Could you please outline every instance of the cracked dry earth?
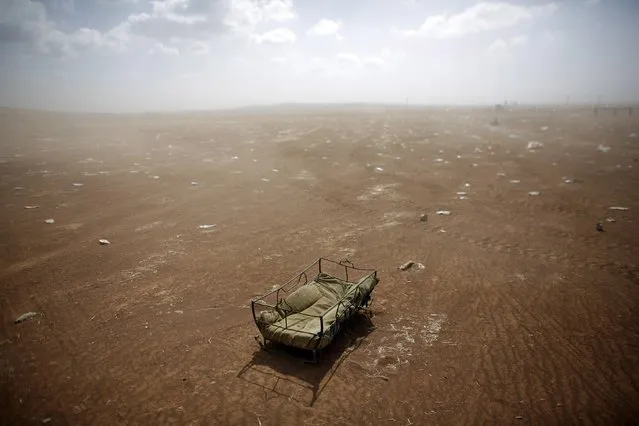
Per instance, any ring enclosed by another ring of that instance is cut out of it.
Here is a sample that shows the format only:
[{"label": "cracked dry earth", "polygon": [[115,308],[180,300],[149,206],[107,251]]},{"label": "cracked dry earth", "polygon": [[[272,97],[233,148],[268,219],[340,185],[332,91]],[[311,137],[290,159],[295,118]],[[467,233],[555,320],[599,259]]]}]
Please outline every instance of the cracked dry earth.
[{"label": "cracked dry earth", "polygon": [[[522,110],[499,113],[499,126],[489,126],[496,114],[492,110],[350,108],[302,112],[150,115],[78,115],[1,110],[0,333],[0,424],[165,424],[282,425],[630,424],[639,414],[639,246],[639,142],[638,116],[592,115],[590,110]],[[259,351],[249,300],[287,279],[318,256],[352,260],[357,266],[377,268],[381,277],[370,318],[354,317],[317,365],[307,365],[284,354]],[[425,264],[424,270],[397,270],[407,259]],[[16,317],[31,311],[39,315],[14,325]],[[530,140],[543,144],[528,150]]]}]

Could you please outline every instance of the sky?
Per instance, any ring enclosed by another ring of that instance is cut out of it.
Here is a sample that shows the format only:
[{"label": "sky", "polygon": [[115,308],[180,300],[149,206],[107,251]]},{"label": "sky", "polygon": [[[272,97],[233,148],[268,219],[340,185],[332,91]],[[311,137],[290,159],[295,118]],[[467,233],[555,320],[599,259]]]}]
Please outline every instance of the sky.
[{"label": "sky", "polygon": [[438,105],[496,104],[510,99],[523,103],[560,103],[595,102],[600,95],[603,102],[639,102],[639,0],[627,0],[215,0],[0,0],[0,106],[68,111],[119,112],[201,110],[284,103],[400,103]]}]

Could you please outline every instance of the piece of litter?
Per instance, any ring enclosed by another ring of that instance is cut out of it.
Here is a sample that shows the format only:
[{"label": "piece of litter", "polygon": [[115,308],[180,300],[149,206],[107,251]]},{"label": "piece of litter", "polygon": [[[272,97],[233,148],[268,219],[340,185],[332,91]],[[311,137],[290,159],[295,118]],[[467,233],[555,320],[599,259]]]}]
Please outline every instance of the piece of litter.
[{"label": "piece of litter", "polygon": [[597,151],[601,152],[606,153],[610,151],[611,147],[600,144],[597,148]]},{"label": "piece of litter", "polygon": [[265,178],[260,179],[264,182],[268,182],[271,180],[267,178]]},{"label": "piece of litter", "polygon": [[456,192],[456,194],[462,196],[467,195],[467,192],[459,191],[461,192]]},{"label": "piece of litter", "polygon": [[81,187],[85,184],[81,183],[73,183],[73,186],[76,187]]},{"label": "piece of litter", "polygon": [[444,210],[443,210],[436,211],[436,214],[439,215],[450,215],[451,213],[450,211]]},{"label": "piece of litter", "polygon": [[152,176],[153,179],[159,179],[160,177],[156,175]]},{"label": "piece of litter", "polygon": [[465,200],[469,198],[466,196],[461,196],[457,197],[461,200]]},{"label": "piece of litter", "polygon": [[416,262],[412,261],[408,261],[397,268],[403,271],[407,270],[413,267],[415,267],[417,269],[425,269],[425,267],[423,264]]},{"label": "piece of litter", "polygon": [[464,186],[464,187],[469,188],[471,185],[469,183],[465,183]]},{"label": "piece of litter", "polygon": [[527,146],[527,149],[530,150],[539,149],[543,147],[543,143],[542,143],[538,141],[530,141]]},{"label": "piece of litter", "polygon": [[549,127],[547,126],[543,126],[539,129],[543,131],[549,130],[548,129]]},{"label": "piece of litter", "polygon": [[513,180],[508,181],[512,184],[516,184],[520,183],[520,180],[513,179]]},{"label": "piece of litter", "polygon": [[505,177],[506,175],[506,174],[502,172],[498,172],[497,175],[499,177]]},{"label": "piece of litter", "polygon": [[41,422],[42,424],[46,424],[50,423],[52,419],[49,417],[42,419]]},{"label": "piece of litter", "polygon": [[109,245],[111,244],[109,240],[105,239],[100,239],[98,240],[99,244],[104,245]]},{"label": "piece of litter", "polygon": [[529,190],[528,195],[532,196],[536,196],[540,195],[540,192],[538,191],[530,191]]},{"label": "piece of litter", "polygon": [[175,310],[174,313],[178,314],[182,314],[185,313],[181,310]]},{"label": "piece of litter", "polygon": [[426,213],[422,213],[420,216],[420,221],[425,222],[428,220],[428,215]]},{"label": "piece of litter", "polygon": [[38,313],[34,312],[28,312],[21,315],[17,318],[16,318],[14,322],[15,324],[20,323],[38,315]]},{"label": "piece of litter", "polygon": [[236,160],[240,157],[236,156],[231,157],[232,160]]},{"label": "piece of litter", "polygon": [[279,173],[279,170],[274,168],[273,167],[272,171],[277,173],[278,171]]},{"label": "piece of litter", "polygon": [[217,226],[216,224],[206,224],[202,225],[199,225],[199,228],[202,229],[209,229],[213,228]]},{"label": "piece of litter", "polygon": [[27,205],[29,206],[24,206],[24,209],[28,210],[37,209],[41,206],[35,205]]},{"label": "piece of litter", "polygon": [[374,169],[378,172],[382,172],[385,170],[381,167],[377,167]]},{"label": "piece of litter", "polygon": [[190,184],[193,186],[197,186],[198,184],[198,182],[192,181]]},{"label": "piece of litter", "polygon": [[20,191],[18,190],[24,190],[24,187],[21,187],[17,186],[13,188],[15,189],[14,190]]},{"label": "piece of litter", "polygon": [[609,210],[614,210],[625,211],[630,209],[626,207],[612,206],[614,207],[609,207]]},{"label": "piece of litter", "polygon": [[46,218],[45,223],[50,224],[54,224],[55,222],[55,220],[51,218],[52,219],[47,219]]},{"label": "piece of litter", "polygon": [[610,217],[606,219],[607,222],[612,223],[616,222],[616,219],[612,218],[611,219]]},{"label": "piece of litter", "polygon": [[566,177],[562,177],[562,181],[567,184],[573,183],[573,179],[568,178]]}]

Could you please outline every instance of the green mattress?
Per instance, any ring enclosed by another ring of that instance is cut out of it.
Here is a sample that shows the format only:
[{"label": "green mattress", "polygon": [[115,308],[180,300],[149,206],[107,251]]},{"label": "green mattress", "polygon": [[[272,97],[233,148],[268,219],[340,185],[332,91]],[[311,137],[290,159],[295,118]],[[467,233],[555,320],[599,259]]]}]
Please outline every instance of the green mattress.
[{"label": "green mattress", "polygon": [[314,280],[300,287],[280,301],[276,307],[262,312],[258,318],[258,324],[264,337],[269,340],[298,348],[318,350],[324,348],[333,338],[341,322],[356,312],[376,285],[378,280],[375,274],[368,275],[356,283],[348,282],[325,273],[320,273]]}]

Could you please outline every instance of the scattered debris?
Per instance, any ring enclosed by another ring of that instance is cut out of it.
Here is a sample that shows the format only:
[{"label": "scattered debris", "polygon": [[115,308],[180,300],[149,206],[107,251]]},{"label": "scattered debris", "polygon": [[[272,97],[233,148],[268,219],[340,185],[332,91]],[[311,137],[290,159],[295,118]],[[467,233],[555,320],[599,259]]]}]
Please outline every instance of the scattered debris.
[{"label": "scattered debris", "polygon": [[414,268],[422,270],[426,268],[423,264],[413,261],[408,261],[397,268],[403,271],[410,269],[414,267]]},{"label": "scattered debris", "polygon": [[205,224],[203,225],[199,225],[199,229],[209,229],[214,228],[218,225],[214,224]]},{"label": "scattered debris", "polygon": [[55,222],[55,220],[51,218],[50,219],[46,219],[45,222],[45,223],[50,224],[54,224]]},{"label": "scattered debris", "polygon": [[109,245],[111,244],[109,240],[105,239],[100,239],[98,240],[99,244],[104,245]]},{"label": "scattered debris", "polygon": [[436,214],[439,215],[450,215],[451,213],[450,211],[444,210],[443,210],[436,211]]},{"label": "scattered debris", "polygon": [[601,152],[606,153],[610,151],[611,147],[600,144],[597,148],[597,151]]},{"label": "scattered debris", "polygon": [[420,216],[420,221],[422,222],[426,222],[428,219],[428,215],[426,213],[422,213]]},{"label": "scattered debris", "polygon": [[596,230],[599,232],[604,232],[603,224],[599,222],[596,225]]},{"label": "scattered debris", "polygon": [[529,150],[532,150],[539,149],[543,147],[543,143],[542,143],[538,141],[530,141],[527,146],[528,151]]},{"label": "scattered debris", "polygon": [[17,324],[25,321],[29,319],[38,315],[38,313],[34,312],[28,312],[21,315],[17,318],[15,319],[14,323]]},{"label": "scattered debris", "polygon": [[609,210],[611,210],[626,211],[630,209],[626,207],[615,206],[611,206],[613,207],[609,207]]},{"label": "scattered debris", "polygon": [[28,205],[23,207],[25,208],[23,209],[29,210],[41,208],[40,207],[39,205]]},{"label": "scattered debris", "polygon": [[540,195],[540,192],[538,191],[529,191],[528,194],[530,196],[536,196]]}]

